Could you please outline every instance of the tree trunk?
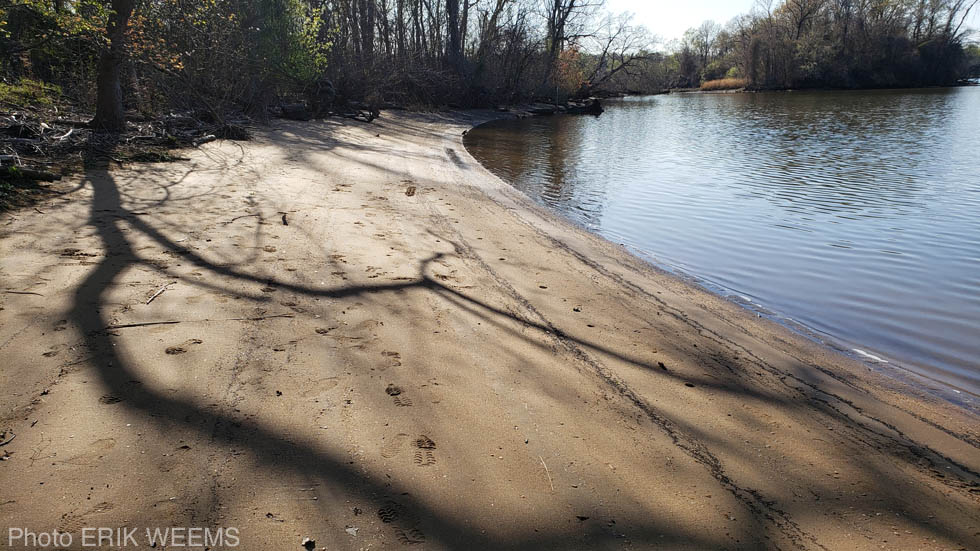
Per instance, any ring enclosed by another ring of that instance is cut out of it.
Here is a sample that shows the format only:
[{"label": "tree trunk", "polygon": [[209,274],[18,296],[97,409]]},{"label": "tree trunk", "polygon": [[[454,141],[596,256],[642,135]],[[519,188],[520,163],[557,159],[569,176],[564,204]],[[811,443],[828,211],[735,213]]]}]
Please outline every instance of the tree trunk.
[{"label": "tree trunk", "polygon": [[97,81],[96,114],[91,124],[95,128],[111,132],[119,132],[125,129],[125,120],[121,84],[121,75],[125,57],[126,37],[130,18],[136,0],[112,0],[112,11],[107,26],[106,33],[109,40],[109,48],[102,53],[99,63]]},{"label": "tree trunk", "polygon": [[400,62],[404,62],[406,50],[404,11],[404,4],[405,0],[397,0],[396,17],[396,30],[397,52],[397,57]]},{"label": "tree trunk", "polygon": [[362,60],[369,68],[373,61],[374,47],[375,7],[374,0],[360,0],[360,6],[361,46]]},{"label": "tree trunk", "polygon": [[447,57],[448,63],[451,69],[459,75],[462,71],[462,49],[460,35],[459,4],[459,0],[446,0],[447,32],[448,37],[447,46]]}]

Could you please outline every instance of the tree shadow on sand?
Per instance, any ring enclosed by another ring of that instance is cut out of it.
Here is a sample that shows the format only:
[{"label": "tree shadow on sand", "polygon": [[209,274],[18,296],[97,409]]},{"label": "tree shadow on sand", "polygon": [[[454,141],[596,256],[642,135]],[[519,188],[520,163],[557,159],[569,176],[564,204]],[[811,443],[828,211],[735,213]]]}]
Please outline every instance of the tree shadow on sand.
[{"label": "tree shadow on sand", "polygon": [[[172,241],[159,228],[127,209],[107,155],[94,151],[86,160],[85,182],[94,192],[88,226],[96,231],[105,254],[74,291],[70,317],[82,333],[98,375],[110,394],[120,397],[127,408],[153,422],[189,431],[203,432],[207,426],[222,426],[223,430],[205,434],[235,448],[248,450],[260,466],[283,469],[317,480],[348,495],[377,503],[389,495],[426,520],[430,541],[450,547],[526,549],[555,548],[567,544],[570,536],[560,528],[513,534],[504,541],[455,516],[448,515],[411,494],[397,482],[361,473],[344,458],[325,452],[314,442],[295,438],[260,423],[227,416],[195,400],[166,394],[144,384],[132,384],[140,379],[139,373],[114,343],[110,320],[104,314],[108,292],[124,272],[139,265],[165,274],[168,270],[148,264],[135,250],[125,233],[135,231],[167,250],[177,251],[179,258],[207,274],[192,284],[205,289],[247,298],[255,298],[220,282],[229,281],[265,284],[306,297],[341,298],[392,294],[395,301],[399,291],[418,289],[437,295],[453,308],[461,309],[515,335],[521,335],[508,322],[514,321],[552,339],[595,373],[670,436],[676,445],[708,471],[770,530],[787,535],[801,546],[819,545],[797,526],[792,517],[755,490],[737,485],[709,448],[724,445],[696,428],[666,417],[632,391],[593,356],[595,352],[659,373],[659,368],[598,343],[567,335],[533,311],[526,318],[486,303],[429,276],[430,266],[446,255],[438,252],[419,262],[416,278],[406,281],[374,285],[347,285],[329,288],[317,288],[250,273],[239,265],[219,265]],[[630,539],[634,545],[680,543],[692,547],[712,548],[720,544],[712,536],[673,532],[666,520],[650,518],[645,526],[631,528]],[[735,387],[702,379],[696,384],[770,403],[775,407],[798,411],[802,414],[814,407],[852,423],[842,412],[830,411],[824,399],[794,402],[744,386]],[[914,521],[940,535],[965,541],[973,537],[968,527],[938,527],[932,519],[917,517]],[[868,463],[862,465],[870,480],[888,478]],[[611,548],[621,546],[622,541],[611,539],[601,545]],[[155,209],[169,202],[169,194],[152,205]],[[916,450],[921,457],[930,455],[928,450]],[[456,243],[456,254],[464,253]]]}]

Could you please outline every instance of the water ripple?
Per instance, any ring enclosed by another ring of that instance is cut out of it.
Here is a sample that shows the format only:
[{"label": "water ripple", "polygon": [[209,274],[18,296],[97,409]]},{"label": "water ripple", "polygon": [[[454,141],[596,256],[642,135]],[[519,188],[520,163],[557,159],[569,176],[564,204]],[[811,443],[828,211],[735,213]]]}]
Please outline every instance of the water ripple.
[{"label": "water ripple", "polygon": [[729,294],[746,296],[762,306],[854,347],[980,395],[980,180],[977,169],[980,152],[980,88],[946,90],[661,96],[612,102],[603,117],[552,117],[490,123],[467,134],[467,148],[487,167],[545,205],[660,264],[693,275]]}]

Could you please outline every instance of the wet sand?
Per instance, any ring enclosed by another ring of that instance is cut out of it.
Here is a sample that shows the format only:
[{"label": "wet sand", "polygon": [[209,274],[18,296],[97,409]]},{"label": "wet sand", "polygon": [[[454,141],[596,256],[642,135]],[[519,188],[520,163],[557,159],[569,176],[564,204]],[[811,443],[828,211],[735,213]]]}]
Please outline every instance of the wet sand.
[{"label": "wet sand", "polygon": [[145,527],[238,528],[242,549],[299,549],[307,536],[326,549],[422,548],[427,549],[980,549],[980,425],[977,413],[937,399],[813,343],[694,286],[657,271],[615,246],[552,216],[482,168],[462,147],[461,132],[495,114],[385,114],[376,122],[278,123],[251,143],[217,142],[188,153],[191,161],[161,165],[94,166],[62,185],[63,194],[32,209],[0,215],[0,443],[0,492],[3,526],[74,533],[73,549],[81,549],[83,527],[137,527],[143,544]]}]

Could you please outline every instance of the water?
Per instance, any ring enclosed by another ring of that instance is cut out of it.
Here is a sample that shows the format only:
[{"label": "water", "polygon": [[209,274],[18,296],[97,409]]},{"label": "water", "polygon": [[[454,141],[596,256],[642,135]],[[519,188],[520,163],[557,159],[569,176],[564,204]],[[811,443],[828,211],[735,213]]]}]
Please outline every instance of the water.
[{"label": "water", "polygon": [[708,287],[756,305],[831,342],[886,369],[899,366],[980,396],[980,87],[910,91],[820,92],[741,94],[677,94],[608,102],[602,117],[560,116],[491,122],[467,134],[466,147],[485,166],[538,201],[612,241],[623,244],[660,265],[695,277]]}]

